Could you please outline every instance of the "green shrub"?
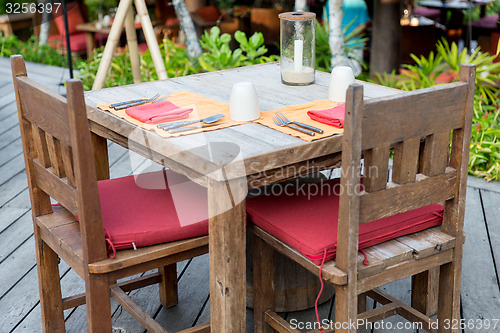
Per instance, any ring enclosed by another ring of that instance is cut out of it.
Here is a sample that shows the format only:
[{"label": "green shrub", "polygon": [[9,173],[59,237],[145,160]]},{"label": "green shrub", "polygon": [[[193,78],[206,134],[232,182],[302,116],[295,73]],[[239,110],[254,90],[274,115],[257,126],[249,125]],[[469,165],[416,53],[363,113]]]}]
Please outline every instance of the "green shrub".
[{"label": "green shrub", "polygon": [[[26,42],[20,41],[14,34],[4,37],[0,33],[0,56],[8,57],[15,54],[22,54],[26,62],[27,61],[41,63],[43,64],[64,67],[68,67],[66,55],[49,45],[39,45],[37,37],[31,36]],[[79,58],[74,56],[73,59],[73,63],[76,64],[81,60]]]},{"label": "green shrub", "polygon": [[496,56],[481,52],[479,47],[469,55],[466,48],[459,53],[456,43],[449,44],[445,39],[437,43],[437,54],[432,53],[427,57],[411,55],[417,65],[403,65],[404,69],[398,77],[394,71],[390,74],[385,73],[377,74],[373,81],[380,84],[408,91],[432,86],[443,83],[439,80],[441,74],[445,74],[454,81],[458,80],[460,67],[463,63],[470,63],[476,65],[476,87],[474,99],[473,128],[472,126],[469,162],[469,174],[484,178],[489,181],[494,180],[500,181],[500,127],[499,123],[500,111],[500,63],[493,62]]},{"label": "green shrub", "polygon": [[[232,51],[229,46],[232,41],[230,34],[220,34],[219,27],[213,27],[209,33],[205,32],[200,42],[205,51],[198,59],[191,59],[184,48],[165,38],[160,46],[160,50],[166,69],[169,78],[193,74],[205,71],[212,71],[280,60],[276,55],[266,56],[267,50],[264,45],[264,40],[261,33],[256,33],[249,38],[240,30],[235,33],[236,39],[240,47]],[[133,83],[131,66],[128,49],[118,49],[113,59],[104,87],[118,86]],[[102,56],[104,47],[94,51],[92,58],[80,63],[77,67],[80,73],[79,78],[83,81],[84,89],[91,90]],[[143,82],[159,79],[158,78],[149,49],[140,55],[141,76]]]}]

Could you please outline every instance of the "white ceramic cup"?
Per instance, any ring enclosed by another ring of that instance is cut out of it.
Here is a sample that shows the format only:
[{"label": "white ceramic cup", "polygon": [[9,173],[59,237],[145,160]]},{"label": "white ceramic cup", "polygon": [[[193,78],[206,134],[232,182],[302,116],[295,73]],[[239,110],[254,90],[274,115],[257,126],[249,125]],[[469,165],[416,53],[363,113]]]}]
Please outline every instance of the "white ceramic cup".
[{"label": "white ceramic cup", "polygon": [[329,89],[329,93],[328,97],[331,101],[338,102],[345,102],[346,92],[350,84],[354,84],[355,80],[353,72],[351,68],[347,66],[338,66],[333,68],[330,77]]},{"label": "white ceramic cup", "polygon": [[233,85],[230,98],[230,111],[231,119],[235,121],[251,121],[260,118],[260,107],[258,97],[255,88],[251,82],[238,82]]}]

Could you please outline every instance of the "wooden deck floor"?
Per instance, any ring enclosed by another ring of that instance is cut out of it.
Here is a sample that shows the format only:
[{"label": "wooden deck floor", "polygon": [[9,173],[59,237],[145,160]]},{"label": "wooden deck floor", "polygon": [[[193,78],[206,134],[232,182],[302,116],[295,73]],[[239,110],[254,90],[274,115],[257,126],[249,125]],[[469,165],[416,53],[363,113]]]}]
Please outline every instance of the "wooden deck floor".
[{"label": "wooden deck floor", "polygon": [[[41,332],[39,302],[32,222],[22,150],[9,62],[8,58],[0,58],[0,332]],[[500,287],[498,271],[500,267],[500,183],[487,183],[480,179],[469,177],[465,223],[467,236],[464,253],[462,291],[463,317],[467,319],[490,320],[500,318]],[[207,255],[178,264],[179,292],[179,305],[165,310],[159,305],[156,285],[132,293],[132,297],[162,324],[169,331],[174,332],[209,320],[208,260]],[[68,77],[67,70],[35,64],[28,64],[28,75],[59,93],[64,93],[66,89],[58,84]],[[131,174],[131,155],[125,149],[111,143],[109,147],[112,178]],[[143,328],[115,302],[113,302],[113,325],[117,333],[144,332]],[[67,265],[61,263],[60,267],[63,296],[83,292],[83,285],[79,277],[70,270]],[[67,332],[86,332],[85,306],[65,311]],[[385,290],[394,295],[409,300],[409,280],[386,286]],[[312,309],[300,312],[284,314],[288,319],[314,321]],[[331,318],[334,298],[320,307],[320,318]],[[495,329],[481,329],[477,326],[464,332],[500,332],[500,322]],[[248,332],[252,332],[252,312],[248,309]],[[401,330],[391,329],[383,332],[415,332],[408,329]]]}]

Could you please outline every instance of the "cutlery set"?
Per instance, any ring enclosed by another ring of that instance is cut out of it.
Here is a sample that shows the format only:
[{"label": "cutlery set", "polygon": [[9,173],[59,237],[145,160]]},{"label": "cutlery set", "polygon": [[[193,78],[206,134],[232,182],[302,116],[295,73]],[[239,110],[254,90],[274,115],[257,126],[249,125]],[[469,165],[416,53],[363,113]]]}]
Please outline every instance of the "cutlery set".
[{"label": "cutlery set", "polygon": [[[216,126],[224,123],[215,123],[223,117],[223,114],[216,114],[203,119],[187,121],[168,122],[166,123],[158,124],[157,127],[171,133],[176,133],[195,129]],[[322,134],[323,130],[310,125],[295,121],[290,121],[284,114],[277,112],[273,117],[273,122],[280,127],[287,127],[308,135],[313,136],[317,133]],[[165,101],[167,98],[166,96],[158,97],[161,95],[157,94],[150,98],[125,101],[108,105],[116,110],[120,110],[149,103],[157,103]],[[200,123],[203,125],[200,126],[192,126],[186,127],[184,126]]]}]

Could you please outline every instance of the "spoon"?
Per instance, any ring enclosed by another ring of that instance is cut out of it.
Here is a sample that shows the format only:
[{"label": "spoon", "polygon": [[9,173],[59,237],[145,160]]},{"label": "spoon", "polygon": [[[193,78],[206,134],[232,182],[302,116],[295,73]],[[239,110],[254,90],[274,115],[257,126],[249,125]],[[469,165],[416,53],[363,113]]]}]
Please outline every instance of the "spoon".
[{"label": "spoon", "polygon": [[216,122],[222,118],[224,114],[217,114],[204,118],[204,119],[188,121],[183,121],[172,123],[168,123],[158,124],[158,128],[165,129],[163,130],[168,130],[181,127],[188,125],[202,122],[206,124],[210,124]]}]

